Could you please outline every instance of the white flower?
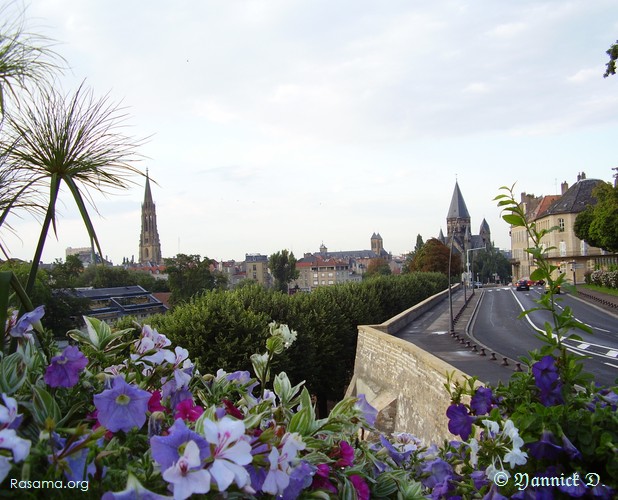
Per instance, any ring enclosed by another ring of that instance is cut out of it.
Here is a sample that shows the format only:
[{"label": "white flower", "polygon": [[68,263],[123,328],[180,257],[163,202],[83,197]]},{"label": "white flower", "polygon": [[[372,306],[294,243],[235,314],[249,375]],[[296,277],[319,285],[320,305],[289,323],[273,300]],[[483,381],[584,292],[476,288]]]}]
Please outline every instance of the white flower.
[{"label": "white flower", "polygon": [[209,472],[201,468],[200,453],[197,444],[191,440],[186,445],[183,455],[170,467],[162,474],[162,478],[173,485],[174,500],[183,500],[189,497],[195,493],[208,493],[210,489],[210,484],[211,478]]},{"label": "white flower", "polygon": [[500,469],[496,468],[494,464],[490,464],[486,469],[485,473],[490,482],[493,482],[494,480],[495,475],[499,472],[504,475],[503,476],[503,480],[505,478],[510,478],[510,473],[509,473],[505,470],[501,468]]},{"label": "white flower", "polygon": [[478,456],[479,446],[478,442],[475,438],[471,438],[468,443],[468,445],[470,449],[470,462],[472,466],[476,467],[478,463]]},{"label": "white flower", "polygon": [[508,452],[504,457],[505,462],[509,463],[511,470],[517,465],[524,465],[527,461],[527,452],[522,452],[519,447],[515,448]]},{"label": "white flower", "polygon": [[216,446],[212,455],[214,459],[209,471],[220,491],[226,490],[233,481],[241,488],[250,483],[249,473],[243,466],[252,463],[251,446],[245,439],[245,427],[243,421],[224,417],[216,423],[208,419],[203,420],[205,439]]},{"label": "white flower", "polygon": [[481,421],[489,431],[489,437],[493,437],[497,435],[499,432],[499,424],[496,422],[491,420],[485,419]]},{"label": "white flower", "polygon": [[3,393],[2,398],[4,402],[4,405],[0,405],[0,427],[7,427],[18,417],[17,410],[17,401],[13,398]]}]

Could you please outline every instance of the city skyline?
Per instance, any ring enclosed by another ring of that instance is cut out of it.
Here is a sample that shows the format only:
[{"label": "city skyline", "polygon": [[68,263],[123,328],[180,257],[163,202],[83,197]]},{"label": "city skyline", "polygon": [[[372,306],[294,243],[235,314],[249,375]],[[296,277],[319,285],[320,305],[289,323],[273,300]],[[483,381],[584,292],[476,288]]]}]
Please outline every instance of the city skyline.
[{"label": "city skyline", "polygon": [[[616,162],[615,139],[618,128],[618,77],[602,78],[608,58],[605,52],[618,36],[618,13],[610,1],[594,0],[590,2],[524,1],[512,6],[493,2],[437,1],[425,6],[399,1],[380,6],[372,2],[206,2],[190,4],[108,2],[103,5],[72,0],[32,0],[26,10],[27,29],[58,41],[54,48],[72,68],[58,79],[63,91],[72,92],[82,82],[126,107],[128,131],[137,138],[150,137],[139,151],[146,157],[138,167],[151,177],[163,257],[194,253],[218,260],[242,260],[245,253],[271,254],[286,247],[300,257],[324,244],[332,251],[368,248],[371,233],[380,232],[386,249],[396,255],[412,251],[418,233],[426,240],[446,230],[446,216],[455,181],[459,183],[476,231],[485,217],[498,248],[509,249],[508,228],[493,200],[501,186],[516,183],[515,193],[558,194],[562,181],[572,185],[580,173],[610,182]],[[136,178],[134,189],[108,199],[93,195],[101,216],[91,213],[104,252],[116,265],[138,253],[145,178]],[[88,236],[66,191],[59,207],[58,241],[49,237],[42,260],[65,259],[65,248],[87,246]],[[38,235],[38,223],[26,217],[12,221],[18,236],[4,236],[11,256],[31,260]]]}]

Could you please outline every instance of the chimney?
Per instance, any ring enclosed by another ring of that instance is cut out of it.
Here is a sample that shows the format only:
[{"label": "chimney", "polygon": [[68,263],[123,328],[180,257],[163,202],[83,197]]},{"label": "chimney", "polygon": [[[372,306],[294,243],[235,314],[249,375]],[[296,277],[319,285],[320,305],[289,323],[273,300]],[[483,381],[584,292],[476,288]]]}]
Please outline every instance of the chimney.
[{"label": "chimney", "polygon": [[585,172],[581,172],[581,180],[585,180],[586,179],[586,175]]},{"label": "chimney", "polygon": [[568,189],[569,187],[567,182],[565,180],[561,185],[561,194],[564,195]]}]

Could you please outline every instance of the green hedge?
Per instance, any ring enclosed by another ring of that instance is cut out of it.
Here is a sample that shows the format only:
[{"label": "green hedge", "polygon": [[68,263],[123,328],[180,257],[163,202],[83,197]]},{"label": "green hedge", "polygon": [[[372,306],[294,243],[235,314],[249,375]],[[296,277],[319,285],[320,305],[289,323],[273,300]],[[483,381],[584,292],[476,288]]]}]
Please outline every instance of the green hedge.
[{"label": "green hedge", "polygon": [[269,322],[274,321],[287,324],[298,333],[297,341],[277,361],[273,372],[284,370],[295,384],[304,379],[309,390],[318,397],[319,404],[324,408],[326,400],[341,400],[353,372],[358,325],[380,323],[447,287],[447,278],[439,273],[414,273],[400,276],[377,276],[359,283],[351,283],[319,288],[309,294],[299,293],[292,296],[263,289],[260,285],[247,286],[231,291],[211,290],[163,315],[154,316],[150,322],[152,326],[169,337],[175,344],[185,346],[203,373],[211,373],[220,368],[229,371],[250,369],[250,354],[263,351]]}]

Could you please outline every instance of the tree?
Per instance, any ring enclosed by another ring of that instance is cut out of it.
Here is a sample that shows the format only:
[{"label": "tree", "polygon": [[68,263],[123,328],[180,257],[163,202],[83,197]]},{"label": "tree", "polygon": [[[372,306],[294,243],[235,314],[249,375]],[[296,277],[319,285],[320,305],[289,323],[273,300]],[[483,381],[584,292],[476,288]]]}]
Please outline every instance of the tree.
[{"label": "tree", "polygon": [[285,249],[270,255],[269,260],[269,268],[275,280],[275,288],[280,291],[287,293],[288,289],[288,283],[298,278],[300,272],[296,270],[296,264],[297,260],[294,256],[293,252],[289,252]]},{"label": "tree", "polygon": [[574,224],[574,231],[576,236],[580,239],[586,241],[589,245],[603,249],[610,252],[618,252],[618,187],[614,187],[609,183],[601,183],[593,190],[593,194],[597,200],[597,204],[587,206],[585,210],[579,213]]},{"label": "tree", "polygon": [[460,274],[462,271],[461,257],[455,253],[452,253],[448,247],[436,238],[430,238],[423,246],[410,263],[410,271],[417,272],[439,272],[448,275],[449,267],[449,255],[451,258],[451,276]]},{"label": "tree", "polygon": [[370,260],[366,271],[365,276],[370,277],[376,275],[389,275],[393,273],[388,263],[385,259],[381,258],[375,258]]},{"label": "tree", "polygon": [[476,252],[471,252],[473,261],[473,269],[474,274],[479,276],[481,282],[487,283],[493,282],[496,275],[501,281],[506,282],[510,281],[511,273],[511,264],[504,254],[492,244],[485,250],[480,250]]},{"label": "tree", "polygon": [[424,244],[423,237],[419,234],[417,234],[415,246],[413,250],[406,255],[405,263],[402,271],[404,274],[410,272],[411,268],[411,263],[415,257],[422,248]]},{"label": "tree", "polygon": [[606,52],[610,57],[610,61],[606,64],[606,71],[603,76],[607,77],[611,75],[615,75],[616,71],[616,60],[618,60],[618,39],[616,43],[611,46]]},{"label": "tree", "polygon": [[202,292],[219,288],[225,288],[227,281],[225,276],[220,273],[216,273],[211,270],[212,260],[205,257],[202,259],[200,255],[193,255],[179,254],[175,257],[165,259],[166,268],[167,268],[169,288],[171,292],[170,303],[176,305],[187,301]]},{"label": "tree", "polygon": [[68,255],[64,263],[59,259],[57,259],[49,273],[51,278],[51,284],[53,288],[59,289],[74,288],[79,285],[77,283],[80,276],[84,271],[84,266],[78,256],[74,255]]}]

